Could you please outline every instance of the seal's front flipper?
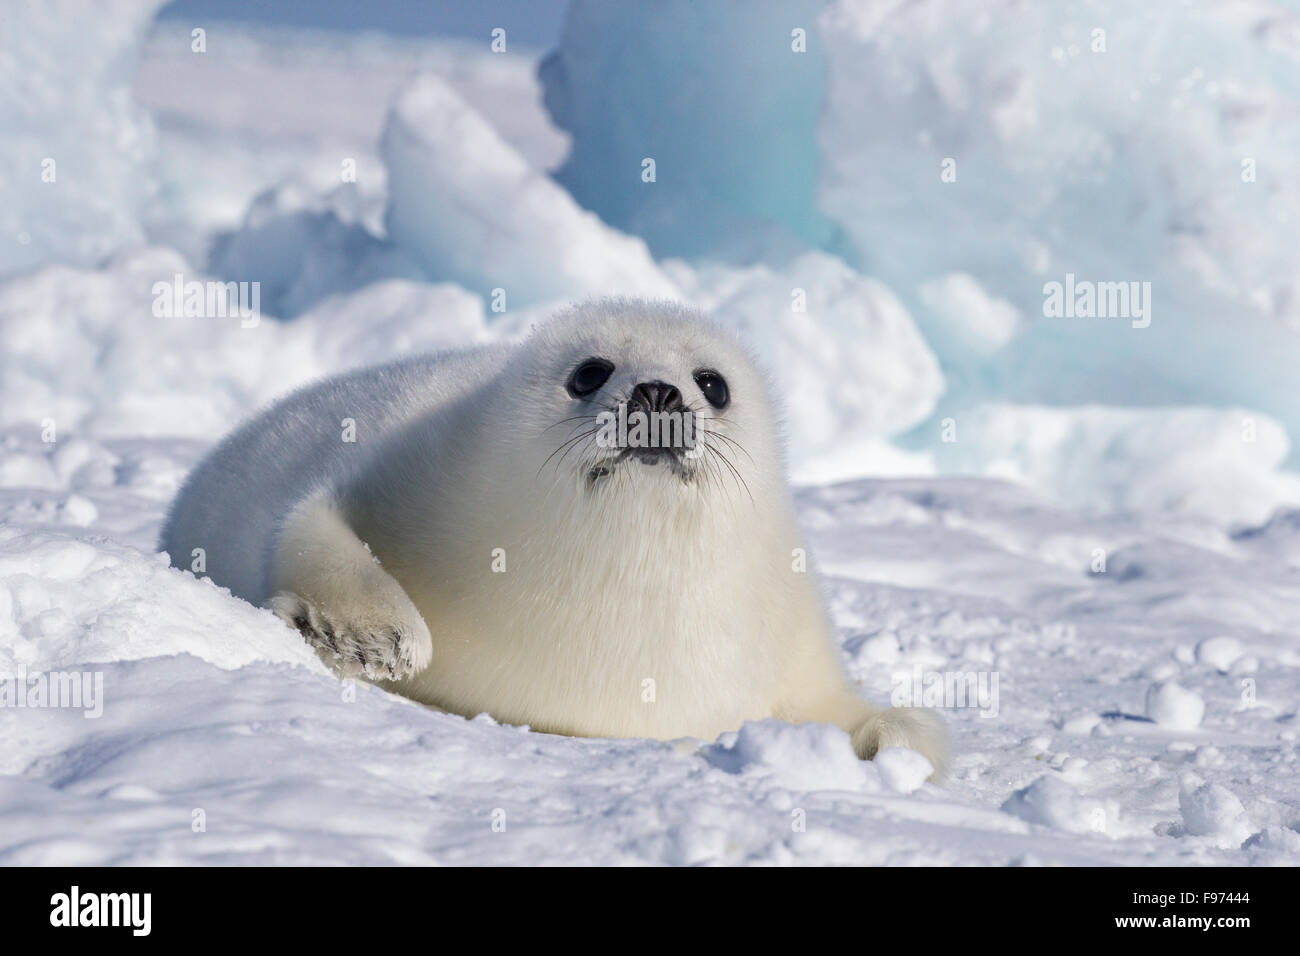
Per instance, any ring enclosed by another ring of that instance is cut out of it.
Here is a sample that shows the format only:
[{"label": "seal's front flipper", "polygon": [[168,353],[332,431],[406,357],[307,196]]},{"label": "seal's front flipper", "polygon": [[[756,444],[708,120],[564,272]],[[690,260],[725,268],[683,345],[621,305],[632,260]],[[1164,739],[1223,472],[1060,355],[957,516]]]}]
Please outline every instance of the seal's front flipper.
[{"label": "seal's front flipper", "polygon": [[281,531],[273,562],[270,609],[304,636],[329,666],[345,677],[397,680],[424,669],[433,657],[430,631],[407,594],[350,528],[338,506],[328,496],[308,500],[294,509]]}]

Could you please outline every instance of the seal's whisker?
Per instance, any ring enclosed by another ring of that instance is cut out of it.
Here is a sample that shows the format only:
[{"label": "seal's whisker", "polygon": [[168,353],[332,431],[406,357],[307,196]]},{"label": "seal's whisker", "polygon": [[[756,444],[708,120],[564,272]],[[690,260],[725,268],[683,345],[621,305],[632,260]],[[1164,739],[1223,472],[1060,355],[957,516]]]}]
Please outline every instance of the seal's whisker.
[{"label": "seal's whisker", "polygon": [[734,447],[746,455],[753,464],[753,458],[741,443],[724,434],[715,430],[707,429],[700,429],[703,433],[711,437],[715,437],[727,442]]},{"label": "seal's whisker", "polygon": [[540,435],[544,435],[550,430],[568,422],[581,421],[594,421],[594,416],[584,415],[579,415],[559,420],[541,431]]},{"label": "seal's whisker", "polygon": [[[593,428],[585,432],[567,439],[551,453],[538,469],[537,476],[539,476],[548,463],[567,446],[572,446],[572,444],[597,432],[600,428]],[[559,463],[558,461],[555,468],[558,470],[560,462],[564,461],[562,456]]]},{"label": "seal's whisker", "polygon": [[752,504],[754,503],[753,495],[748,485],[739,471],[727,456],[714,446],[709,445],[710,450],[714,452],[731,471],[735,478],[744,489]]},{"label": "seal's whisker", "polygon": [[[566,443],[569,447],[560,458],[555,465],[557,471],[574,448],[582,447],[576,442],[581,439],[590,438],[592,442],[599,440],[594,437],[600,430],[599,426],[590,430],[580,435]],[[578,460],[582,459],[581,452]]]}]

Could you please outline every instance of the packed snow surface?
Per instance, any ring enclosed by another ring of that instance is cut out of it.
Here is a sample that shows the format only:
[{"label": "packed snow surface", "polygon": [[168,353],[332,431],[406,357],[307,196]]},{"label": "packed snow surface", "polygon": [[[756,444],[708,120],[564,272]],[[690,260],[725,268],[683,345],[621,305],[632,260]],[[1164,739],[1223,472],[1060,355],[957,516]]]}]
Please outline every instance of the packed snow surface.
[{"label": "packed snow surface", "polygon": [[437,713],[367,685],[339,683],[279,620],[152,553],[163,506],[203,446],[172,440],[62,440],[53,446],[9,435],[0,517],[0,674],[34,676],[54,672],[103,675],[98,708],[0,708],[0,863],[507,863],[1274,864],[1300,861],[1300,718],[1300,561],[1277,563],[1272,534],[1230,534],[1203,519],[1099,514],[1052,508],[1010,485],[987,479],[860,480],[801,491],[800,514],[822,566],[844,661],[866,695],[886,703],[902,682],[937,674],[960,679],[964,696],[936,699],[955,737],[955,770],[941,787],[926,782],[927,762],[908,750],[886,750],[872,764],[855,759],[847,734],[830,726],[756,722],[711,742],[571,739]]}]

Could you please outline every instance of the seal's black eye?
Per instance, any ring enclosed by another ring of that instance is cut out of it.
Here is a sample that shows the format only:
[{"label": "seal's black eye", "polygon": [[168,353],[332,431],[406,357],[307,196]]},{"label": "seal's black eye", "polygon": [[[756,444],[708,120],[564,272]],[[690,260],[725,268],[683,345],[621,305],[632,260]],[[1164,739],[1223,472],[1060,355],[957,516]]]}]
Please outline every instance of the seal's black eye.
[{"label": "seal's black eye", "polygon": [[597,358],[589,358],[581,363],[570,376],[567,386],[570,393],[576,397],[585,397],[595,392],[605,384],[614,369],[614,365],[605,359]]},{"label": "seal's black eye", "polygon": [[729,402],[729,391],[725,379],[715,371],[707,369],[703,369],[695,372],[694,379],[704,396],[713,407],[720,409],[725,408]]}]

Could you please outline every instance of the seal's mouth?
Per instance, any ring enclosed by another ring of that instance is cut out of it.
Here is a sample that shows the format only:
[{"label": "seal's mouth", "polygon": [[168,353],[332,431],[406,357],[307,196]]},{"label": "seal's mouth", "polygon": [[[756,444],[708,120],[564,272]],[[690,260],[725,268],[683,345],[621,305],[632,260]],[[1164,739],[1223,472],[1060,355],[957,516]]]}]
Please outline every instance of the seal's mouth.
[{"label": "seal's mouth", "polygon": [[635,467],[666,468],[684,481],[690,480],[695,472],[682,449],[673,447],[659,447],[657,448],[626,448],[591,467],[587,473],[588,480],[594,484],[609,477],[618,469],[625,467]]}]

